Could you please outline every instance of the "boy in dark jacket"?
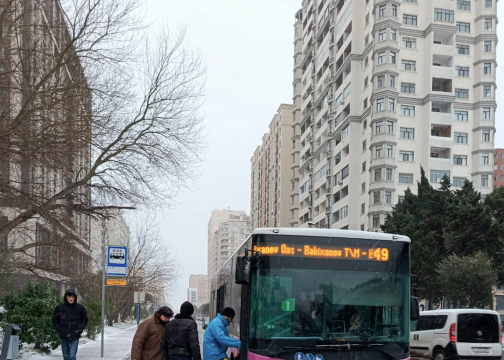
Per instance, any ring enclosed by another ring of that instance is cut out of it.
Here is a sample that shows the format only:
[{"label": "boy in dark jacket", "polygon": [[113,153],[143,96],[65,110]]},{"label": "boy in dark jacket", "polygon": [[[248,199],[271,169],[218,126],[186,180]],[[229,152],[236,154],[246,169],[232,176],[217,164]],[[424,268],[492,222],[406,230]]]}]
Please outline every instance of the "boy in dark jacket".
[{"label": "boy in dark jacket", "polygon": [[76,355],[78,347],[79,339],[88,322],[88,319],[86,309],[83,305],[77,303],[77,293],[72,289],[67,289],[64,295],[64,302],[56,307],[53,316],[53,325],[61,340],[62,351],[64,360],[76,360]]},{"label": "boy in dark jacket", "polygon": [[164,335],[161,341],[161,348],[164,360],[201,360],[201,356],[198,335],[197,325],[192,316],[194,312],[194,307],[190,302],[186,301],[181,305],[180,314],[176,315],[174,320],[167,324]]}]

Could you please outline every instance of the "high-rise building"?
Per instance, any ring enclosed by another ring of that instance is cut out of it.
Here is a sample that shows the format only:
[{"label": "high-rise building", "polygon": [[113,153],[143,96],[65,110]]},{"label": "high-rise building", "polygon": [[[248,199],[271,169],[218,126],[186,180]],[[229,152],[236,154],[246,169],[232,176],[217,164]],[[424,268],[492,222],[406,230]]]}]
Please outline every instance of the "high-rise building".
[{"label": "high-rise building", "polygon": [[[377,230],[408,187],[415,193],[422,166],[433,186],[437,187],[444,174],[449,175],[454,187],[460,187],[466,178],[472,181],[476,189],[484,196],[492,190],[495,94],[496,46],[496,0],[468,1],[423,1],[315,0],[305,0],[295,17],[294,134],[299,134],[299,226],[306,226],[310,220],[322,227],[362,230]],[[293,150],[293,162],[298,154]]]},{"label": "high-rise building", "polygon": [[217,271],[250,234],[251,230],[251,218],[243,211],[221,210],[213,210],[208,225],[208,255],[207,272],[209,281]]},{"label": "high-rise building", "polygon": [[494,188],[504,186],[504,149],[495,149],[494,152]]},{"label": "high-rise building", "polygon": [[192,302],[196,307],[200,307],[203,304],[209,302],[208,293],[208,286],[207,275],[202,274],[196,275],[191,274],[189,278],[188,297],[188,301]]},{"label": "high-rise building", "polygon": [[292,171],[291,167],[292,121],[292,115],[293,105],[281,104],[277,112],[274,116],[269,126],[269,132],[262,137],[262,145],[258,146],[251,159],[251,208],[252,228],[263,227],[285,227],[290,226],[291,218],[290,202],[291,198],[291,177]]}]

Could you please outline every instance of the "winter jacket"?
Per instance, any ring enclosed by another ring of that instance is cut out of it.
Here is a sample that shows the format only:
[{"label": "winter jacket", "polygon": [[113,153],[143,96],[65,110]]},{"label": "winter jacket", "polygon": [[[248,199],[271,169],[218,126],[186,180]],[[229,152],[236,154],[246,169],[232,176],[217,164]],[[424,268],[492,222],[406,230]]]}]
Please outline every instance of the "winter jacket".
[{"label": "winter jacket", "polygon": [[[77,303],[77,293],[72,289],[68,289],[65,293],[64,298],[64,302],[55,308],[53,316],[53,325],[60,338],[71,340],[79,339],[83,330],[87,327],[88,320],[86,308],[82,305]],[[75,300],[72,304],[68,303],[66,296],[70,294],[74,296]]]},{"label": "winter jacket", "polygon": [[170,321],[166,326],[165,332],[161,342],[161,348],[164,360],[169,360],[169,356],[186,356],[195,360],[201,360],[201,356],[198,335],[198,331],[196,322],[191,316],[182,314],[175,315],[175,320]]},{"label": "winter jacket", "polygon": [[229,337],[229,333],[226,327],[230,324],[221,314],[217,314],[217,316],[210,322],[205,331],[203,345],[203,360],[221,360],[227,357],[226,350],[227,352],[228,347],[241,348],[241,343],[239,340]]},{"label": "winter jacket", "polygon": [[153,317],[147,319],[140,324],[139,324],[132,342],[131,356],[131,360],[162,360],[162,355],[160,346],[160,342],[165,330],[166,324],[161,321],[156,310]]}]

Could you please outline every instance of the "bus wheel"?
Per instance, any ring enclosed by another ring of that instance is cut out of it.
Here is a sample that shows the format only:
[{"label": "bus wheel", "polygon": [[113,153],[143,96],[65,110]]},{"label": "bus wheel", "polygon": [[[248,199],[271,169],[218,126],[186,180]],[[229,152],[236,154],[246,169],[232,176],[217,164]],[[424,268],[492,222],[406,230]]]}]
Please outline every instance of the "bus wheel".
[{"label": "bus wheel", "polygon": [[435,351],[434,355],[433,360],[447,360],[446,355],[444,351],[440,349],[439,349]]}]

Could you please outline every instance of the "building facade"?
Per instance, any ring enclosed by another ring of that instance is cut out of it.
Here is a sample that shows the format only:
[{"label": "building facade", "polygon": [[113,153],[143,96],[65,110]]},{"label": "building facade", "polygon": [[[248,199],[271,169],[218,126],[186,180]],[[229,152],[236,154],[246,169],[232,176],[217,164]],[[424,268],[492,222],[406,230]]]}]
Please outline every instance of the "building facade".
[{"label": "building facade", "polygon": [[214,210],[211,215],[208,225],[208,254],[207,273],[208,279],[211,279],[213,276],[241,244],[251,234],[251,217],[247,215],[244,211],[220,210]]},{"label": "building facade", "polygon": [[251,159],[251,208],[252,228],[263,227],[290,227],[291,179],[292,175],[291,162],[292,116],[293,105],[281,104],[271,122],[269,126],[269,132],[262,137],[262,145],[258,146]]},{"label": "building facade", "polygon": [[494,152],[494,188],[504,186],[504,149],[495,149]]},{"label": "building facade", "polygon": [[293,183],[299,180],[299,201],[298,226],[307,226],[310,220],[321,227],[361,230],[377,230],[408,187],[415,193],[422,166],[433,187],[437,187],[443,175],[447,174],[456,189],[468,178],[483,196],[492,191],[495,95],[496,45],[496,1],[439,0],[433,1],[305,0],[295,16],[294,121],[294,136],[299,133],[299,144],[293,152],[293,162],[299,149],[299,167]]},{"label": "building facade", "polygon": [[207,276],[203,274],[195,275],[191,274],[189,278],[188,297],[188,301],[189,301],[198,308],[205,303],[209,302],[208,291],[208,285]]}]

